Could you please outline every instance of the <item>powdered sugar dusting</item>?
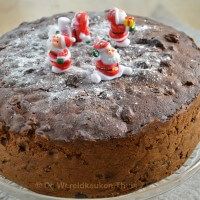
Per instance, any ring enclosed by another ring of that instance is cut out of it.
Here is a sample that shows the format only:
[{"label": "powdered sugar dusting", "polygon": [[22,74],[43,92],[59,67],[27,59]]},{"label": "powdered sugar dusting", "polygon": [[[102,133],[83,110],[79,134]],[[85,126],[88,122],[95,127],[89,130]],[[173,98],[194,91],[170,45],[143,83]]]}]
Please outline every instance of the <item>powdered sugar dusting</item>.
[{"label": "powdered sugar dusting", "polygon": [[153,28],[155,28],[155,25],[154,27],[146,25],[137,25],[136,27],[136,31],[144,31],[149,30]]},{"label": "powdered sugar dusting", "polygon": [[[92,54],[93,49],[92,44],[98,37],[110,40],[108,37],[109,23],[99,16],[94,16],[90,24],[92,35],[92,40],[91,45],[80,43],[70,49],[73,60],[73,67],[65,74],[58,75],[51,72],[51,67],[47,58],[47,49],[48,27],[41,29],[35,29],[19,38],[13,40],[6,50],[7,50],[6,56],[1,53],[0,56],[4,58],[4,64],[6,76],[4,76],[3,81],[5,85],[14,87],[34,89],[35,90],[40,89],[48,91],[49,102],[51,102],[57,97],[60,99],[73,98],[85,89],[97,95],[108,88],[109,88],[110,82],[103,82],[100,84],[92,84],[90,80],[90,75],[94,69],[94,61]],[[162,60],[170,58],[163,54],[158,48],[144,44],[138,44],[134,41],[134,37],[137,35],[143,36],[145,32],[156,28],[155,26],[143,25],[136,25],[136,32],[130,34],[131,44],[130,46],[124,49],[118,49],[121,56],[121,64],[133,68],[133,78],[141,73],[145,76],[157,79],[161,79],[163,75],[158,72],[157,70]]]}]

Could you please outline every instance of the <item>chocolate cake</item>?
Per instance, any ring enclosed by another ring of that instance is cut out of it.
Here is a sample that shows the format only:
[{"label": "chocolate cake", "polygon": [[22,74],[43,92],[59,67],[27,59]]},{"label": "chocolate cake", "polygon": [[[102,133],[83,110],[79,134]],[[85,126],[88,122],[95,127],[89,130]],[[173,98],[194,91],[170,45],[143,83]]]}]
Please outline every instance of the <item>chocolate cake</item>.
[{"label": "chocolate cake", "polygon": [[[93,46],[80,43],[70,49],[74,63],[72,68],[65,74],[55,74],[51,72],[47,57],[48,26],[54,24],[60,16],[66,16],[72,19],[74,12],[69,13],[58,15],[28,23],[22,23],[18,28],[0,37],[0,174],[10,180],[35,192],[52,196],[84,198],[110,197],[129,193],[165,178],[181,167],[197,145],[200,139],[200,50],[191,38],[184,33],[147,18],[135,16],[136,24],[136,30],[130,36],[131,43],[128,47],[117,49],[122,58],[121,64],[133,68],[133,74],[110,81],[103,81],[98,84],[91,83],[88,77],[94,66],[92,55]],[[109,25],[105,18],[103,13],[90,13],[90,27],[93,39],[99,36],[108,40]]]}]

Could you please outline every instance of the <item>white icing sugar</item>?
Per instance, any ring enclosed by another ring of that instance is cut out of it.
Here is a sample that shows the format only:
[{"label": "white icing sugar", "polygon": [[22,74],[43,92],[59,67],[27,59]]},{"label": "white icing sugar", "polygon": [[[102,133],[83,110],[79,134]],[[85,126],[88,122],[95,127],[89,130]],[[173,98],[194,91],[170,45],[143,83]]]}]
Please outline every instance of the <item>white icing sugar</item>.
[{"label": "white icing sugar", "polygon": [[154,29],[152,30],[159,30],[159,27],[155,25],[151,25],[151,26],[144,24],[146,25],[136,25],[136,31],[144,32],[145,31]]},{"label": "white icing sugar", "polygon": [[[92,53],[93,50],[92,43],[89,45],[82,43],[70,48],[71,54],[72,54],[73,64],[72,68],[65,74],[58,75],[51,72],[51,67],[47,58],[47,43],[48,27],[44,27],[40,29],[33,29],[28,34],[24,34],[23,36],[12,41],[10,43],[6,49],[6,55],[3,54],[3,51],[0,52],[0,59],[4,58],[5,76],[2,78],[5,84],[20,88],[41,89],[48,91],[49,106],[55,98],[64,99],[76,97],[82,90],[75,89],[79,86],[90,91],[95,95],[98,95],[106,90],[108,96],[113,96],[112,91],[108,90],[109,82],[103,82],[100,84],[92,84],[90,81],[90,75],[94,69],[95,62]],[[162,54],[161,50],[155,47],[143,44],[138,44],[132,42],[130,46],[126,48],[117,50],[121,56],[121,64],[125,66],[133,68],[133,76],[141,73],[148,78],[149,77],[156,80],[162,79],[164,75],[159,73],[157,70],[160,65],[161,61],[170,60],[170,56]],[[109,24],[106,20],[101,20],[100,17],[96,17],[95,24],[93,20],[91,24],[92,42],[98,37],[108,39]],[[146,25],[137,25],[135,35],[143,36],[145,32],[151,29],[155,29],[157,28]],[[131,42],[134,41],[134,34],[130,34]]]},{"label": "white icing sugar", "polygon": [[136,31],[146,31],[146,30],[154,28],[154,27],[146,25],[137,25],[136,27]]}]

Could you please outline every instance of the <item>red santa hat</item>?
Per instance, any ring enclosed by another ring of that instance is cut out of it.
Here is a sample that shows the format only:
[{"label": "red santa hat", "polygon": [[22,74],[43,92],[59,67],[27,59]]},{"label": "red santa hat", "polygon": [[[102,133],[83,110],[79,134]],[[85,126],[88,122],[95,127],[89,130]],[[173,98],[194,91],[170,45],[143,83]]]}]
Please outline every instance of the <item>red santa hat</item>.
[{"label": "red santa hat", "polygon": [[66,36],[61,35],[60,38],[61,36],[61,44],[62,48],[64,48],[72,46],[73,44],[76,40],[76,39],[72,37]]},{"label": "red santa hat", "polygon": [[109,10],[107,14],[107,18],[111,23],[118,24],[122,24],[125,19],[127,16],[127,15],[124,10],[116,8],[112,8],[114,9]]},{"label": "red santa hat", "polygon": [[107,41],[105,40],[99,40],[95,42],[93,46],[97,51],[101,51],[101,52],[105,50],[106,49],[112,45]]}]

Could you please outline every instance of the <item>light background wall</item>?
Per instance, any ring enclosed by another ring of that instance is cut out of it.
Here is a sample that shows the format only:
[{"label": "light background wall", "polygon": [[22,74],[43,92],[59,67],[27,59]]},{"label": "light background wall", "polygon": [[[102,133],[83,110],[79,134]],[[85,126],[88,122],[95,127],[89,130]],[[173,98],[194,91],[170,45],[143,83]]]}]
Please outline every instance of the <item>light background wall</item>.
[{"label": "light background wall", "polygon": [[43,16],[49,16],[60,12],[84,10],[88,10],[90,11],[95,10],[99,11],[116,6],[124,9],[131,14],[141,15],[146,16],[150,16],[161,6],[163,7],[172,14],[174,18],[183,23],[192,27],[200,30],[200,0],[0,0],[0,35],[8,31],[17,26],[24,21],[30,21],[39,18]]}]

